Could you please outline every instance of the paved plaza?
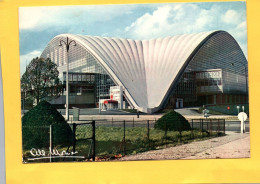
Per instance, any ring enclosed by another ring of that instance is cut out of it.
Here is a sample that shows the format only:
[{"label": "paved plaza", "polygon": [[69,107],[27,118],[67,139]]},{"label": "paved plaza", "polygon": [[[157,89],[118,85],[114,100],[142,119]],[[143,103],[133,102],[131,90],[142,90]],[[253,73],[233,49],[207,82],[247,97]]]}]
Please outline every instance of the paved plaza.
[{"label": "paved plaza", "polygon": [[243,134],[239,133],[231,132],[226,132],[227,134],[226,136],[220,137],[215,138],[202,141],[196,141],[188,144],[184,144],[179,146],[171,147],[158,150],[154,150],[141,153],[135,155],[131,155],[120,158],[119,160],[123,161],[138,160],[167,160],[174,159],[172,160],[181,159],[208,159],[231,158],[250,158],[250,134],[248,133]]}]

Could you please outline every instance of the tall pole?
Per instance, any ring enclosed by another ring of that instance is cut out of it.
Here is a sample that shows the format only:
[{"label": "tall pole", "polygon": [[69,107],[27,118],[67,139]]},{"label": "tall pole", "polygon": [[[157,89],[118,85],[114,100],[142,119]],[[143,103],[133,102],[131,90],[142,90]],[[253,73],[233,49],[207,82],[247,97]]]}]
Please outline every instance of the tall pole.
[{"label": "tall pole", "polygon": [[101,104],[100,100],[101,90],[101,69],[100,67],[98,71],[99,71],[98,77],[99,75],[98,79],[99,78],[98,86],[99,92],[99,114],[101,114]]},{"label": "tall pole", "polygon": [[49,143],[50,145],[49,146],[50,160],[51,163],[52,161],[52,157],[51,159],[52,155],[52,125],[50,125],[49,130],[49,140],[50,138]]},{"label": "tall pole", "polygon": [[67,67],[66,74],[66,120],[69,121],[69,74],[68,76],[69,70],[69,52],[70,44],[73,43],[74,43],[73,46],[76,46],[76,42],[73,40],[69,41],[69,40],[68,36],[66,39],[66,43],[64,40],[60,40],[60,42],[59,46],[62,46],[64,44],[66,47],[67,55],[67,59],[66,63]]},{"label": "tall pole", "polygon": [[66,120],[69,121],[69,74],[68,76],[69,70],[69,49],[67,49],[67,53],[65,54],[67,54],[67,58],[66,65],[67,65],[66,70],[67,68],[66,73]]}]

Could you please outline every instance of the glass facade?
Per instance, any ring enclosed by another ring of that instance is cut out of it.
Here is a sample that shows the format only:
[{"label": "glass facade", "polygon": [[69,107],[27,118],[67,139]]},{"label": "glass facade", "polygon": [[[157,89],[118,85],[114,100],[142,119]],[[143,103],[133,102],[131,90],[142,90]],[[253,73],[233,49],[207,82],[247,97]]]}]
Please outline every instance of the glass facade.
[{"label": "glass facade", "polygon": [[221,32],[213,36],[204,43],[194,55],[185,70],[184,73],[176,86],[172,95],[167,105],[169,107],[175,107],[175,103],[177,99],[183,99],[184,107],[211,104],[224,104],[247,103],[248,94],[247,73],[247,61],[243,53],[234,38],[228,34]]},{"label": "glass facade", "polygon": [[[156,91],[158,86],[161,87],[169,83],[163,78],[157,79],[159,72],[153,67],[153,63],[145,65],[141,65],[144,60],[154,60],[155,66],[157,57],[152,58],[152,53],[146,56],[142,48],[146,42],[139,41],[116,39],[112,40],[105,39],[101,40],[88,37],[88,41],[84,40],[84,36],[78,36],[76,47],[71,43],[68,56],[65,45],[59,46],[61,40],[66,41],[67,35],[60,35],[51,40],[40,57],[49,58],[58,65],[59,74],[65,88],[67,62],[69,62],[69,77],[71,96],[75,96],[84,95],[84,90],[94,94],[93,99],[95,106],[98,106],[98,101],[110,98],[109,93],[110,87],[116,85],[111,76],[119,80],[124,88],[131,92],[123,97],[126,99],[131,95],[132,100],[144,105],[150,104],[147,101],[161,98],[157,94],[152,92]],[[213,104],[243,103],[248,102],[247,67],[247,61],[242,51],[237,43],[232,36],[222,31],[217,31],[213,34],[209,34],[207,38],[197,46],[183,66],[178,75],[171,91],[171,96],[167,91],[167,97],[168,101],[163,99],[163,103],[157,110],[163,106],[176,107],[177,102],[179,107],[184,107]],[[107,72],[96,57],[100,57],[105,61],[107,69],[110,73]],[[167,64],[175,66],[177,57],[182,56],[177,54],[172,61]],[[165,68],[164,73],[171,73],[173,66],[169,67],[171,69]],[[153,85],[152,79],[157,80],[155,84],[161,81],[160,85]],[[128,70],[132,66],[136,66],[134,70]],[[73,35],[68,38],[71,42]],[[92,54],[95,49],[96,55]],[[168,55],[162,58],[168,58],[169,54]],[[91,47],[86,47],[89,43]],[[153,70],[158,72],[153,74]],[[145,78],[150,75],[150,78]],[[115,66],[120,65],[120,67]]]},{"label": "glass facade", "polygon": [[[76,43],[76,47],[71,43],[69,50],[69,55],[68,59],[69,63],[69,80],[71,96],[85,95],[84,91],[88,91],[94,93],[95,102],[95,106],[97,106],[100,99],[109,99],[109,92],[110,86],[115,86],[114,82],[100,64],[80,43]],[[59,73],[59,77],[63,82],[64,88],[64,92],[66,85],[67,55],[66,47],[64,45],[59,46],[61,40],[66,41],[66,37],[55,37],[48,45],[42,53],[41,57],[45,58],[50,57],[52,61],[54,61],[58,66]],[[77,93],[77,91],[82,91],[83,93]]]}]

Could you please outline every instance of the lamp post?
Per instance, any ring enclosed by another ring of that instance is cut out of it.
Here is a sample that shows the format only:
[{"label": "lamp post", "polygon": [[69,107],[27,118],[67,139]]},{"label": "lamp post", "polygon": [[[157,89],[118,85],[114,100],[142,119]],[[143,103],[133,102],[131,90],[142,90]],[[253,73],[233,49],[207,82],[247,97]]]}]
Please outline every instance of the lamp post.
[{"label": "lamp post", "polygon": [[240,106],[237,106],[238,113],[239,115],[239,112]]},{"label": "lamp post", "polygon": [[98,91],[99,99],[98,103],[99,109],[99,114],[101,114],[101,105],[100,100],[101,86],[101,70],[102,69],[98,68]]},{"label": "lamp post", "polygon": [[69,39],[67,36],[66,41],[62,40],[60,40],[59,46],[62,46],[64,44],[66,46],[67,56],[67,60],[66,65],[67,63],[66,78],[66,119],[68,122],[69,118],[69,81],[68,77],[69,67],[69,52],[70,44],[73,43],[73,46],[76,46],[76,42],[73,40],[69,41]]}]

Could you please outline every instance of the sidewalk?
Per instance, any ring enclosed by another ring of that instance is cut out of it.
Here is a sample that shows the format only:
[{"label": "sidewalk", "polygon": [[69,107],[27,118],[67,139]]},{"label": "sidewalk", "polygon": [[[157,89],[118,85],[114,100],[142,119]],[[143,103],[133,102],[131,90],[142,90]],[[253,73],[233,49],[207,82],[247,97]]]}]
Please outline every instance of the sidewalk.
[{"label": "sidewalk", "polygon": [[248,133],[243,134],[231,132],[226,132],[227,134],[226,136],[214,138],[202,141],[198,141],[174,147],[164,148],[166,149],[148,151],[140,154],[126,156],[118,160],[157,160],[180,159],[197,159],[220,158],[250,158],[250,134]]},{"label": "sidewalk", "polygon": [[[133,119],[137,121],[153,120],[157,120],[163,116],[165,114],[150,114],[152,115],[146,114],[141,114],[139,118],[138,119],[136,115],[104,115],[100,114],[102,115],[80,115],[80,119],[83,120],[104,120],[111,121],[113,117],[114,120],[121,120],[132,121]],[[239,121],[236,115],[212,115],[208,118],[211,119],[224,119],[227,121]],[[202,116],[204,115],[183,115],[187,120],[191,121],[191,119],[206,119]],[[70,115],[70,118],[72,118],[72,115]],[[64,116],[65,118],[65,115]]]}]

